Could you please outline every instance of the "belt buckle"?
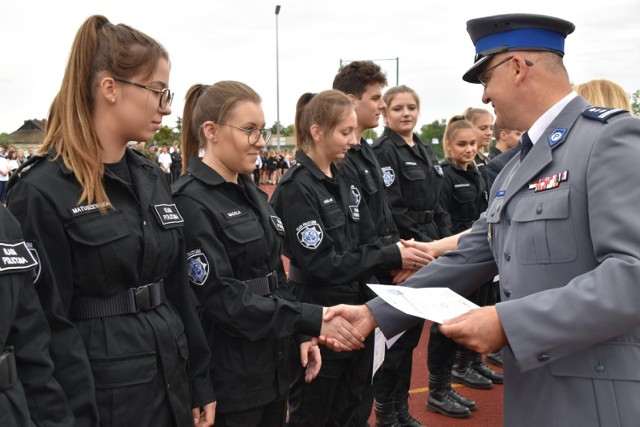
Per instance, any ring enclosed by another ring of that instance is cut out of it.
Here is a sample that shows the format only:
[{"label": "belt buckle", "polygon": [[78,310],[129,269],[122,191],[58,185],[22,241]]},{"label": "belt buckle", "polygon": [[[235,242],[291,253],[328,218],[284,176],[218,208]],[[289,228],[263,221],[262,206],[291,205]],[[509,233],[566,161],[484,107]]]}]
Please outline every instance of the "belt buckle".
[{"label": "belt buckle", "polygon": [[278,288],[278,277],[276,272],[272,271],[266,276],[268,284],[269,291],[269,295],[273,295],[274,291]]},{"label": "belt buckle", "polygon": [[139,310],[148,310],[152,308],[150,290],[150,285],[143,285],[133,290],[136,307]]}]

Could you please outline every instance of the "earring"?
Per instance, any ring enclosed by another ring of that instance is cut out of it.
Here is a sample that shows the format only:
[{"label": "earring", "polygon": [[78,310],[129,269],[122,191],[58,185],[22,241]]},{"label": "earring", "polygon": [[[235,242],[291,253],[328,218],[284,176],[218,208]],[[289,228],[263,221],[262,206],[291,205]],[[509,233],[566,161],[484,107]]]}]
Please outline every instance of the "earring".
[{"label": "earring", "polygon": [[116,102],[116,98],[114,96],[111,100],[112,103],[115,103]]}]

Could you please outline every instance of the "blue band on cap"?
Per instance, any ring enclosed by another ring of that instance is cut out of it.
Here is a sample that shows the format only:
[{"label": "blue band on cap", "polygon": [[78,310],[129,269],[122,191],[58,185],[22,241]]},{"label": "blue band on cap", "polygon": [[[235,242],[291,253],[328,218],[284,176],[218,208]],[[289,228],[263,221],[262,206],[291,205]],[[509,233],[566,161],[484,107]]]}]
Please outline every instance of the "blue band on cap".
[{"label": "blue band on cap", "polygon": [[484,52],[499,47],[505,46],[510,50],[522,48],[552,50],[564,54],[564,45],[565,37],[561,34],[553,31],[535,28],[524,28],[505,32],[493,34],[477,40],[475,44],[477,54],[480,55]]}]

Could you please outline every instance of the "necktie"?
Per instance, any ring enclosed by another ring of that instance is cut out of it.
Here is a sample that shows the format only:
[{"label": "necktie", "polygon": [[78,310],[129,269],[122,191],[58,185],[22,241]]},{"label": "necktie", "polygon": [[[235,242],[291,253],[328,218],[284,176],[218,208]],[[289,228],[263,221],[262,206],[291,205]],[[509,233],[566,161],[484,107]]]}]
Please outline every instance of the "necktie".
[{"label": "necktie", "polygon": [[533,144],[527,132],[526,132],[522,134],[522,136],[520,144],[521,145],[520,156],[521,162],[522,162],[530,150],[533,146]]}]

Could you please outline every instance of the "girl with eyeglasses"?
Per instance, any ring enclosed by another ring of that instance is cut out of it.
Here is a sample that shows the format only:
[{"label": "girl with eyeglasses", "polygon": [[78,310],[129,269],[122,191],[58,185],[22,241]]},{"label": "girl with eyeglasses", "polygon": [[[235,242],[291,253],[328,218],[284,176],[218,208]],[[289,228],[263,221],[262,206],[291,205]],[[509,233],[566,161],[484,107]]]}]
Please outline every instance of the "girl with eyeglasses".
[{"label": "girl with eyeglasses", "polygon": [[124,24],[111,24],[103,15],[88,17],[76,34],[62,84],[50,108],[42,154],[32,158],[13,176],[8,206],[20,222],[26,238],[42,266],[34,281],[51,329],[51,355],[55,365],[55,377],[63,387],[78,426],[184,426],[213,424],[215,398],[208,374],[209,351],[189,291],[182,228],[184,222],[171,197],[170,189],[160,168],[127,147],[128,141],[149,141],[160,128],[163,117],[170,114],[169,63],[167,51],[152,38]]},{"label": "girl with eyeglasses", "polygon": [[[189,267],[189,278],[200,305],[200,316],[212,353],[210,373],[218,399],[216,426],[273,427],[284,425],[286,417],[286,401],[291,383],[289,349],[294,333],[317,337],[331,325],[322,323],[323,306],[298,303],[284,287],[286,280],[281,255],[285,230],[282,223],[267,201],[267,196],[250,177],[258,157],[270,139],[271,131],[266,129],[260,96],[246,84],[234,81],[223,81],[210,85],[195,84],[187,93],[183,116],[184,124],[182,138],[184,175],[174,184],[174,200],[185,218],[186,255]],[[299,347],[304,381],[310,381],[316,376],[321,364],[319,348],[303,336],[297,335],[295,340]],[[196,157],[199,150],[204,148],[204,157]]]}]

